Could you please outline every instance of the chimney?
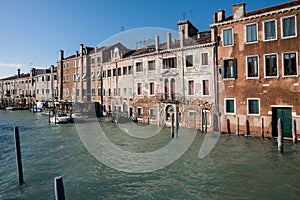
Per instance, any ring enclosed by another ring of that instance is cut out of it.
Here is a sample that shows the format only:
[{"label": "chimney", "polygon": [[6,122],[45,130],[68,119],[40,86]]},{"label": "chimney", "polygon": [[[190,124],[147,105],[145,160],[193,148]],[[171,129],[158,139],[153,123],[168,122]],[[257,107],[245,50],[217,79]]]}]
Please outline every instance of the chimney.
[{"label": "chimney", "polygon": [[80,44],[80,54],[82,57],[83,53],[83,49],[84,45],[82,44]]},{"label": "chimney", "polygon": [[77,50],[76,52],[76,57],[80,56],[79,55],[79,52]]},{"label": "chimney", "polygon": [[222,9],[218,10],[217,14],[217,18],[218,22],[220,22],[224,20],[225,18],[225,10],[220,10]]},{"label": "chimney", "polygon": [[18,78],[20,78],[20,69],[19,67],[17,71],[18,73]]},{"label": "chimney", "polygon": [[215,12],[213,14],[213,23],[218,23],[218,14],[219,13]]},{"label": "chimney", "polygon": [[247,4],[243,3],[240,3],[242,4],[234,4],[232,7],[232,11],[233,19],[237,19],[241,18],[245,16],[245,5]]},{"label": "chimney", "polygon": [[181,31],[180,29],[179,36],[180,44],[180,48],[183,48],[184,46],[185,34],[185,30],[183,27]]},{"label": "chimney", "polygon": [[159,37],[157,34],[155,37],[155,49],[157,53],[159,50]]},{"label": "chimney", "polygon": [[60,60],[64,60],[64,51],[62,50],[60,50]]},{"label": "chimney", "polygon": [[171,47],[171,34],[169,31],[167,34],[167,49],[170,49]]},{"label": "chimney", "polygon": [[54,65],[51,65],[50,69],[51,71],[51,75],[54,71]]}]

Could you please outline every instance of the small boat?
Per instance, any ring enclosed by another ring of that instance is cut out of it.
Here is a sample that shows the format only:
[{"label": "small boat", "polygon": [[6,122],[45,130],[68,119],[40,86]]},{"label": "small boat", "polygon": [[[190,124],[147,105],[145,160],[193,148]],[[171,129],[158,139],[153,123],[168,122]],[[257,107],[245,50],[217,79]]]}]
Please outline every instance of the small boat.
[{"label": "small boat", "polygon": [[53,123],[59,124],[66,123],[70,122],[71,118],[69,117],[71,116],[64,113],[59,113],[54,116],[50,118],[50,122]]},{"label": "small boat", "polygon": [[72,113],[71,118],[71,122],[84,122],[87,117],[88,119],[88,116],[84,115],[81,113]]}]

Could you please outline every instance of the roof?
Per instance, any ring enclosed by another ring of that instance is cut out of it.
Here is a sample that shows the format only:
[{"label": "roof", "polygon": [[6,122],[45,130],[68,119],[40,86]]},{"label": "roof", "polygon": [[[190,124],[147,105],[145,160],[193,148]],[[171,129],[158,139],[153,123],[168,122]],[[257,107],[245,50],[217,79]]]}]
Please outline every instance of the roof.
[{"label": "roof", "polygon": [[[276,5],[264,8],[259,9],[257,10],[246,12],[244,17],[248,17],[257,15],[261,14],[278,10],[295,6],[300,5],[300,1],[298,0],[294,0],[289,2]],[[228,16],[230,17],[224,18],[226,19],[219,22],[229,21],[233,19],[233,16]]]},{"label": "roof", "polygon": [[[1,81],[5,81],[14,80],[18,79],[18,75],[13,75],[15,76],[11,76],[1,79],[0,78]],[[26,78],[30,77],[30,73],[25,73],[27,74],[22,73],[21,75],[20,73],[20,78]]]}]

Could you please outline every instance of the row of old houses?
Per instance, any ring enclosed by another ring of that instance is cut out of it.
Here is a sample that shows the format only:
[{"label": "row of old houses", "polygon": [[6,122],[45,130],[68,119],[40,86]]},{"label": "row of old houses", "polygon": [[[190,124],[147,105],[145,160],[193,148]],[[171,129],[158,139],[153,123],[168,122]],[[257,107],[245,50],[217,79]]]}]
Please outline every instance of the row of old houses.
[{"label": "row of old houses", "polygon": [[[241,133],[253,135],[259,135],[263,132],[266,137],[277,136],[277,119],[282,118],[284,135],[291,138],[292,130],[292,120],[300,124],[299,87],[299,31],[298,20],[300,1],[291,1],[285,3],[257,10],[246,12],[246,3],[232,5],[232,15],[228,17],[223,9],[213,13],[212,22],[208,31],[199,31],[189,20],[185,20],[177,22],[178,32],[176,38],[170,33],[166,33],[166,41],[161,42],[160,37],[156,35],[154,44],[132,50],[119,43],[104,46],[88,47],[81,43],[79,50],[72,55],[65,56],[63,50],[60,51],[60,58],[57,64],[57,72],[53,70],[57,77],[57,82],[51,83],[51,91],[49,95],[53,98],[57,95],[58,99],[81,103],[88,102],[95,102],[101,112],[105,114],[117,112],[124,116],[133,117],[140,122],[161,125],[170,125],[172,113],[178,121],[180,126],[201,129],[206,126],[208,130],[218,130],[222,132]],[[12,85],[5,85],[1,79],[2,97],[7,91],[11,95],[34,94],[37,99],[50,98],[38,96],[37,91],[34,87],[41,89],[36,82],[27,87],[35,89],[22,89],[14,92]],[[33,75],[27,75],[28,80],[32,80]],[[297,126],[298,133],[300,128]]]}]

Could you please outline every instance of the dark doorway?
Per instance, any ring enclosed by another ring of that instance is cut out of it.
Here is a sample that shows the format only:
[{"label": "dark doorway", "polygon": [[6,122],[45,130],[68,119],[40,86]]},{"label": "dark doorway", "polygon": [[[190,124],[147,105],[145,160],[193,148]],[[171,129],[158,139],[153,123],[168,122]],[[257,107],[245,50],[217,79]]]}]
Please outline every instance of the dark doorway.
[{"label": "dark doorway", "polygon": [[278,135],[277,124],[279,117],[282,121],[282,125],[283,135],[285,137],[292,137],[292,110],[291,108],[281,107],[273,107],[272,110],[272,134],[273,136],[277,136]]}]

